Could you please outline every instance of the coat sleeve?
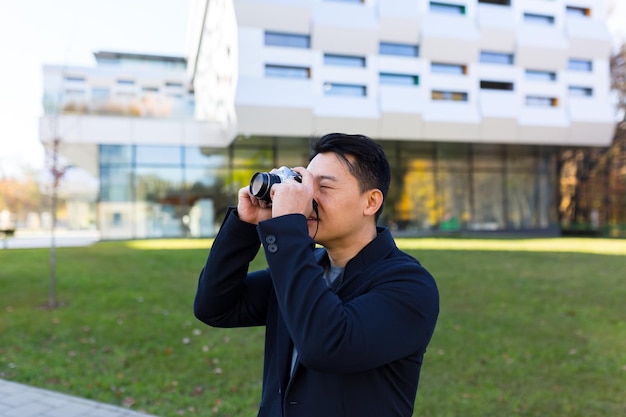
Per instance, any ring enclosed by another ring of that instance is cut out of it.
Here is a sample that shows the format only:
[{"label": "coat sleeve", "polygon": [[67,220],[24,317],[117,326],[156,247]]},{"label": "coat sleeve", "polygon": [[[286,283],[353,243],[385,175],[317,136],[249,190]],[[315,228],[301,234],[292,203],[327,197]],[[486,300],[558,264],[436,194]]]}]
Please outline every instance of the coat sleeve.
[{"label": "coat sleeve", "polygon": [[[345,373],[366,371],[417,353],[423,353],[431,338],[439,311],[439,297],[434,279],[416,260],[406,255],[400,255],[386,259],[366,269],[354,281],[365,286],[347,298],[334,293],[327,286],[322,277],[323,271],[315,260],[310,245],[306,220],[289,215],[262,222],[259,226],[259,231],[272,277],[274,288],[279,306],[298,352],[299,359],[306,367],[322,372]],[[274,246],[272,251],[264,241],[264,236],[276,236],[269,240]]]},{"label": "coat sleeve", "polygon": [[233,207],[227,213],[210,251],[205,265],[200,274],[194,302],[194,315],[203,322],[214,327],[239,327],[265,325],[268,299],[272,290],[270,274],[266,269],[248,274],[248,267],[258,252],[260,245],[255,225],[248,224],[239,219]]}]

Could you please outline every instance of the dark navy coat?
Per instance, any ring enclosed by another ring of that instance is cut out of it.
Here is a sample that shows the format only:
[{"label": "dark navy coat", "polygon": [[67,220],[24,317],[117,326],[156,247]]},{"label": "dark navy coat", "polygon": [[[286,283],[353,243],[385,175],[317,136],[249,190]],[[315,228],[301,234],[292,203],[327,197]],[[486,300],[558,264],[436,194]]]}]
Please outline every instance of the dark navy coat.
[{"label": "dark navy coat", "polygon": [[[316,247],[309,235],[305,217],[296,213],[263,221],[257,226],[240,221],[235,210],[230,209],[218,234],[200,276],[194,306],[195,316],[208,325],[220,327],[266,326],[266,335],[262,398],[258,415],[262,417],[341,417],[411,417],[413,409],[423,357],[434,330],[439,310],[438,290],[431,274],[416,260],[398,249],[388,229],[379,228],[377,237],[346,265],[343,278],[337,288],[329,288],[323,277],[323,265],[328,262],[326,251]],[[261,243],[264,249],[269,267],[264,270],[248,273],[248,266],[258,252]],[[297,349],[298,358],[291,376],[291,361],[294,344]]]}]

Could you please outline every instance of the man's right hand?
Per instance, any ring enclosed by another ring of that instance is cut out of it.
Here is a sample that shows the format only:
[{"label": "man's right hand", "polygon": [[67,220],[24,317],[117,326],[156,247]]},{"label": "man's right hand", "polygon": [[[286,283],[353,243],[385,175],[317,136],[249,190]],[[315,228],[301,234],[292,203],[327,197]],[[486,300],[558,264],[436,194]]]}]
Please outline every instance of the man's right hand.
[{"label": "man's right hand", "polygon": [[239,190],[238,197],[237,213],[240,219],[245,222],[256,225],[260,222],[272,218],[272,208],[268,204],[263,201],[258,199],[250,194],[249,187],[244,187]]}]

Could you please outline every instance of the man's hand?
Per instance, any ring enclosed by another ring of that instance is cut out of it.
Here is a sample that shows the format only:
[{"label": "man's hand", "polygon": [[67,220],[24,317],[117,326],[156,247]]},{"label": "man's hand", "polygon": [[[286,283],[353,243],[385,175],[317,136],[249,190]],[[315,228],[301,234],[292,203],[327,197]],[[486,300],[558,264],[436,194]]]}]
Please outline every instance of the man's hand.
[{"label": "man's hand", "polygon": [[255,225],[264,220],[270,219],[272,216],[272,208],[268,206],[268,204],[251,195],[249,191],[249,187],[244,187],[239,190],[238,199],[237,214],[242,221]]},{"label": "man's hand", "polygon": [[293,169],[300,174],[303,182],[299,182],[294,179],[288,179],[281,183],[273,185],[271,189],[270,194],[272,201],[272,217],[276,217],[289,214],[302,214],[306,217],[310,216],[312,211],[313,191],[314,178],[304,167],[298,167]]}]

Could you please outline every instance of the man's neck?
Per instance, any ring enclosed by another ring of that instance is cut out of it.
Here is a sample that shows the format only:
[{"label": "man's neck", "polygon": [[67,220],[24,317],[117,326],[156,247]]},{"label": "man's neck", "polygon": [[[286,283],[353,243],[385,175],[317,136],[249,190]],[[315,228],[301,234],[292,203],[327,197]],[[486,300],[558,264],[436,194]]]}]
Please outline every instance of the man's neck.
[{"label": "man's neck", "polygon": [[377,232],[375,225],[374,227],[357,236],[350,237],[346,242],[325,246],[331,265],[335,267],[345,267],[348,262],[353,258],[366,246],[377,237]]}]

